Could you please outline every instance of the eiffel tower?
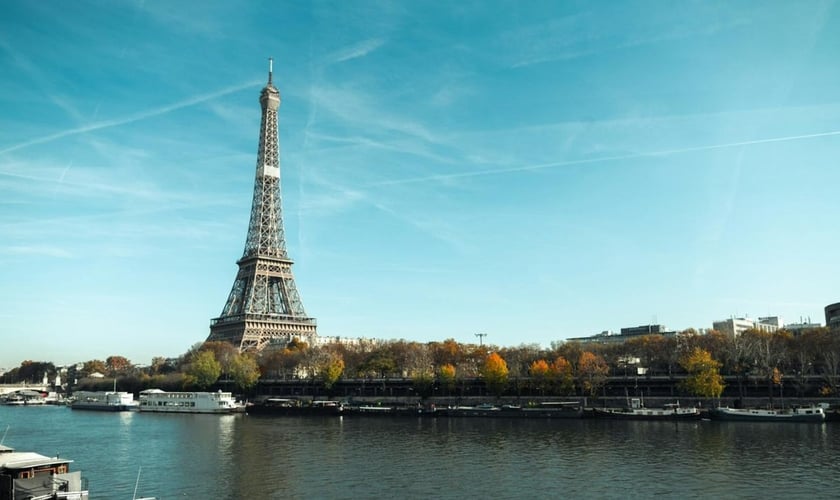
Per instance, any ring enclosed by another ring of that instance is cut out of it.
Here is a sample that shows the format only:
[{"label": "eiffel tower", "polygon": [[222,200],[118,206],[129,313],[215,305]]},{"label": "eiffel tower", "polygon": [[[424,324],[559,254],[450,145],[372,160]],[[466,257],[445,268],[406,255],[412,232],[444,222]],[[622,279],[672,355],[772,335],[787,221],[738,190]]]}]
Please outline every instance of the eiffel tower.
[{"label": "eiffel tower", "polygon": [[283,344],[294,337],[306,339],[317,335],[315,319],[307,316],[297,290],[291,270],[293,262],[287,255],[282,218],[278,128],[278,109],[281,101],[279,91],[272,84],[273,62],[270,58],[267,85],[262,89],[259,100],[262,110],[259,144],[253,200],[244,254],[237,262],[239,269],[230,293],[220,316],[211,320],[209,341],[224,341],[232,343],[242,351],[258,351],[271,343]]}]

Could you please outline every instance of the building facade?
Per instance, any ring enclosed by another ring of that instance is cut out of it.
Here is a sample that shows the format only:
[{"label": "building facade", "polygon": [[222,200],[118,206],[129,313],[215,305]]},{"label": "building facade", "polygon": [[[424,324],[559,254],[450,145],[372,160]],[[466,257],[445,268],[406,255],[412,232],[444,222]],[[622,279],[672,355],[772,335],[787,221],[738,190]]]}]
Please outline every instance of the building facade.
[{"label": "building facade", "polygon": [[832,304],[825,307],[825,311],[826,325],[832,332],[840,332],[840,302]]},{"label": "building facade", "polygon": [[663,334],[667,332],[667,328],[663,325],[656,324],[654,325],[645,325],[633,327],[629,327],[621,328],[620,334],[626,336],[652,335],[653,334]]},{"label": "building facade", "polygon": [[746,330],[753,329],[769,333],[774,333],[780,329],[778,316],[777,317],[763,318],[766,322],[760,320],[756,321],[748,318],[732,318],[725,320],[713,322],[713,329],[718,331],[730,337],[736,337],[740,335]]}]

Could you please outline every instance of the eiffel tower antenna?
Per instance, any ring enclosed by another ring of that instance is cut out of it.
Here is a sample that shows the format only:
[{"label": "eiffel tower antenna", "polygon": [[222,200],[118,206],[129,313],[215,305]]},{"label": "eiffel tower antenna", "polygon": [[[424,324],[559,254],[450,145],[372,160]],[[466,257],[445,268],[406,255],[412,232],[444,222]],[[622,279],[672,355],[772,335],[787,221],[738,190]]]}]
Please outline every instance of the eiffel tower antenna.
[{"label": "eiffel tower antenna", "polygon": [[291,269],[293,262],[287,255],[282,215],[278,129],[278,110],[281,101],[279,91],[272,85],[273,59],[269,58],[268,84],[261,91],[259,100],[262,111],[253,200],[244,253],[237,263],[239,269],[230,293],[220,316],[211,320],[209,341],[224,341],[232,343],[242,351],[258,351],[271,343],[284,344],[294,338],[309,338],[317,335],[315,319],[307,316],[297,290]]}]

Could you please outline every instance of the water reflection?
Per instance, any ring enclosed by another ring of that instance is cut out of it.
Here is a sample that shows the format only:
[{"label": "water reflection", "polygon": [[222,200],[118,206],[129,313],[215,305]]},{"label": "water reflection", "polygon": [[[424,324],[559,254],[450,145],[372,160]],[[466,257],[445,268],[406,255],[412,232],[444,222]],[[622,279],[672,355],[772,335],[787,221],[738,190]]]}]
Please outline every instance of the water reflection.
[{"label": "water reflection", "polygon": [[23,449],[70,457],[89,480],[93,499],[131,498],[139,467],[143,468],[137,495],[174,498],[365,498],[389,496],[450,498],[546,496],[615,498],[664,496],[685,498],[790,496],[795,497],[823,494],[834,486],[834,458],[840,454],[840,426],[833,423],[819,425],[735,422],[625,422],[602,420],[536,421],[429,418],[274,418],[248,416],[119,414],[50,409],[0,407],[0,429],[11,424],[6,444]]}]

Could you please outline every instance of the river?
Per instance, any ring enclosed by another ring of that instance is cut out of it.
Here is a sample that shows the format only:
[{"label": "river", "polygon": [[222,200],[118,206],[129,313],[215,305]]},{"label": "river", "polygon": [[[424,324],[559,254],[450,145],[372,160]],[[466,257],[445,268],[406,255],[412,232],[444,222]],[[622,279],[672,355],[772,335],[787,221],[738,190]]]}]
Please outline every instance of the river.
[{"label": "river", "polygon": [[3,444],[17,449],[73,459],[72,468],[88,479],[92,499],[131,500],[137,482],[137,496],[153,496],[160,500],[180,498],[248,499],[315,498],[656,498],[800,498],[830,495],[836,485],[837,458],[840,454],[840,423],[807,424],[720,422],[654,422],[595,420],[529,420],[366,417],[321,418],[154,414],[131,412],[113,413],[72,410],[66,407],[0,407],[0,435],[6,434]]}]

